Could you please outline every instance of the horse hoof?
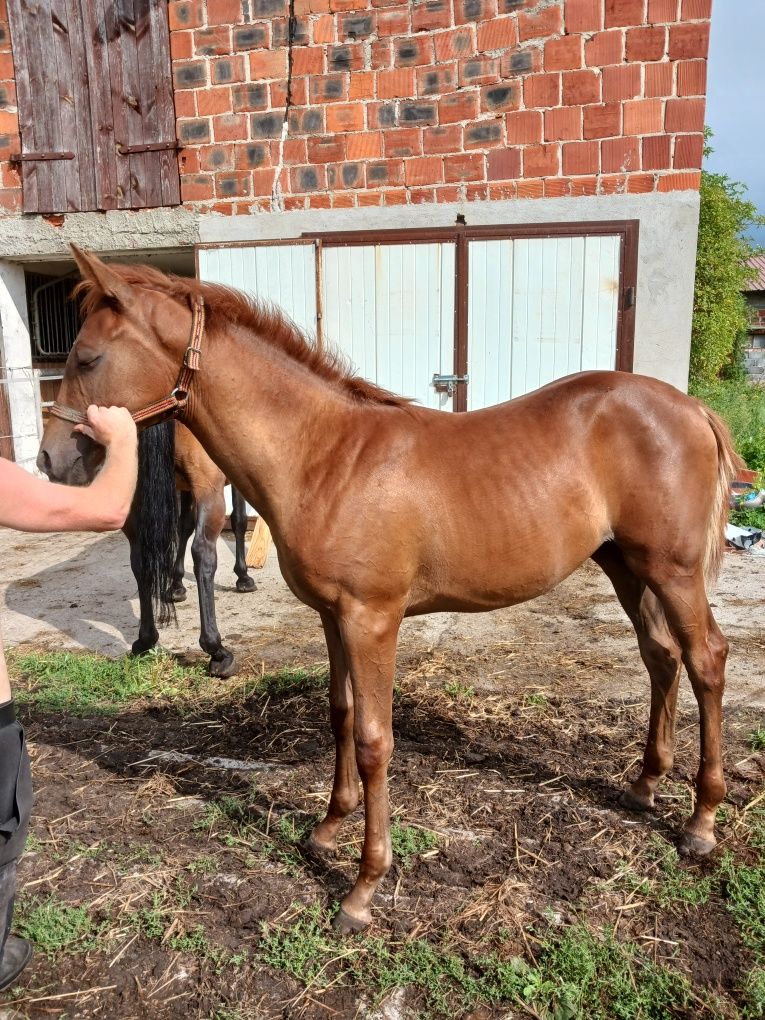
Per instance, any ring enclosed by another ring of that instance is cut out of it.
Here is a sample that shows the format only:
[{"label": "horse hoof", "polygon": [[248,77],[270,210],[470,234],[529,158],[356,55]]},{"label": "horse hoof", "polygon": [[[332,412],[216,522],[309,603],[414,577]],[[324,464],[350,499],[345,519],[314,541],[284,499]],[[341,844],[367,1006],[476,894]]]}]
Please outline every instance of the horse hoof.
[{"label": "horse hoof", "polygon": [[332,925],[335,931],[342,935],[347,935],[359,933],[365,930],[371,924],[371,916],[367,919],[362,919],[354,917],[346,912],[341,906],[332,921]]},{"label": "horse hoof", "polygon": [[242,578],[239,578],[236,582],[236,591],[242,593],[250,593],[256,591],[256,583],[251,577],[246,576]]},{"label": "horse hoof", "polygon": [[716,840],[706,838],[687,830],[682,833],[678,847],[678,851],[681,856],[688,857],[701,857],[706,856],[716,847]]},{"label": "horse hoof", "polygon": [[156,639],[150,643],[145,642],[137,639],[131,646],[131,656],[141,656],[151,651],[156,645],[158,639]]},{"label": "horse hoof", "polygon": [[306,850],[322,857],[329,855],[335,856],[337,852],[336,839],[329,843],[324,843],[317,839],[313,830],[307,837],[305,841]]},{"label": "horse hoof", "polygon": [[235,658],[232,653],[227,653],[222,660],[210,659],[209,671],[212,676],[222,679],[228,678],[236,674],[238,667]]},{"label": "horse hoof", "polygon": [[654,806],[653,797],[646,797],[635,793],[631,787],[626,787],[623,791],[620,797],[620,802],[621,806],[631,811],[638,812],[645,812],[651,810]]},{"label": "horse hoof", "polygon": [[187,597],[187,593],[185,587],[181,587],[168,590],[163,600],[168,603],[180,603],[186,601]]}]

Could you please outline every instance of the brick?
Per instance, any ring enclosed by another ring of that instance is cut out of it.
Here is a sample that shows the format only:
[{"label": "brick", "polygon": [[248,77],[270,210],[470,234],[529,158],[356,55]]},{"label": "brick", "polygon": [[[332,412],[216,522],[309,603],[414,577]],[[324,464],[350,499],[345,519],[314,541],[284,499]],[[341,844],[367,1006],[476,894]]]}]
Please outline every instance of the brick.
[{"label": "brick", "polygon": [[655,187],[655,178],[653,174],[640,173],[642,174],[630,174],[627,178],[627,193],[643,194],[653,192]]},{"label": "brick", "polygon": [[602,81],[603,87],[603,101],[610,102],[630,99],[640,96],[642,87],[641,68],[639,64],[629,64],[618,66],[610,66],[603,69]]},{"label": "brick", "polygon": [[207,84],[207,65],[205,61],[201,60],[185,62],[176,64],[173,69],[173,76],[174,86],[176,90],[192,88],[197,88]]},{"label": "brick", "polygon": [[557,143],[548,145],[530,146],[523,149],[523,176],[528,178],[556,176],[560,173],[560,147]]},{"label": "brick", "polygon": [[312,23],[312,40],[314,44],[324,44],[333,42],[335,39],[335,20],[333,15],[325,14],[315,19]]},{"label": "brick", "polygon": [[601,171],[605,173],[614,173],[634,171],[641,169],[639,139],[631,137],[607,139],[601,143]]},{"label": "brick", "polygon": [[541,180],[519,180],[516,184],[517,199],[534,198],[541,198],[544,194],[544,182]]},{"label": "brick", "polygon": [[309,81],[309,100],[311,104],[320,104],[345,101],[348,96],[348,88],[345,76],[337,75],[319,75],[311,77]]},{"label": "brick", "polygon": [[182,32],[173,32],[170,36],[170,52],[172,61],[190,60],[194,55],[193,38],[193,33],[184,31]]},{"label": "brick", "polygon": [[365,192],[360,192],[357,196],[357,202],[358,206],[369,206],[373,205],[378,206],[382,205],[383,192],[377,191],[367,191]]},{"label": "brick", "polygon": [[681,16],[683,20],[692,20],[707,19],[711,18],[712,8],[712,0],[682,0],[682,12]]},{"label": "brick", "polygon": [[647,98],[652,97],[666,97],[672,95],[673,87],[673,64],[666,62],[651,64],[646,64],[644,70],[644,94]]},{"label": "brick", "polygon": [[268,95],[266,86],[259,82],[250,82],[234,86],[232,93],[233,111],[239,112],[265,110],[268,106]]},{"label": "brick", "polygon": [[595,177],[588,176],[581,177],[571,180],[569,193],[573,196],[592,195],[596,195],[598,190],[598,179]]},{"label": "brick", "polygon": [[509,148],[500,148],[487,154],[487,180],[515,180],[521,176],[521,153],[519,149]]},{"label": "brick", "polygon": [[168,6],[168,16],[170,33],[180,30],[189,29],[203,25],[205,20],[205,12],[202,0],[171,0]]},{"label": "brick", "polygon": [[208,175],[181,176],[181,197],[183,202],[204,201],[214,198],[214,186],[212,176]]},{"label": "brick", "polygon": [[330,4],[329,0],[294,0],[294,12],[296,16],[304,16],[314,14],[327,14],[330,10]]},{"label": "brick", "polygon": [[548,41],[544,48],[544,71],[571,70],[581,68],[583,64],[583,41],[581,36],[564,36],[560,38]]},{"label": "brick", "polygon": [[202,56],[210,56],[228,54],[232,52],[231,31],[230,26],[218,26],[199,29],[193,33],[194,44],[197,55]]},{"label": "brick", "polygon": [[249,53],[250,75],[253,80],[283,78],[287,76],[288,64],[287,52],[284,48],[277,50],[254,50]]},{"label": "brick", "polygon": [[503,124],[502,119],[480,121],[464,127],[463,142],[465,149],[488,148],[503,144]]},{"label": "brick", "polygon": [[[270,102],[271,108],[284,107],[288,105],[303,106],[308,102],[306,77],[292,78],[290,82],[286,79],[269,82]],[[289,105],[288,102],[288,88],[289,90]]]},{"label": "brick", "polygon": [[[286,18],[273,18],[270,23],[272,40],[271,45],[273,49],[288,48],[290,41],[290,20]],[[307,46],[310,42],[310,23],[307,18],[296,18],[293,24],[292,35],[292,46]]]},{"label": "brick", "polygon": [[411,204],[426,204],[435,202],[435,191],[431,188],[421,188],[419,189],[410,189],[409,194],[409,199]]},{"label": "brick", "polygon": [[640,25],[644,23],[644,16],[645,0],[605,0],[605,27],[608,28]]},{"label": "brick", "polygon": [[390,37],[402,35],[406,35],[410,30],[410,14],[408,6],[379,12],[377,19],[377,31],[378,37]]},{"label": "brick", "polygon": [[433,61],[433,43],[431,37],[396,39],[393,44],[393,62],[396,67],[408,67],[424,65],[431,65]]},{"label": "brick", "polygon": [[[371,43],[370,52],[370,60],[369,65],[372,70],[382,69],[391,67],[394,62],[394,56],[391,41],[390,39],[379,39]],[[408,66],[406,62],[400,66]]]},{"label": "brick", "polygon": [[707,80],[707,60],[693,60],[691,61],[680,61],[677,65],[677,95],[681,97],[692,96],[705,96]]},{"label": "brick", "polygon": [[197,111],[200,116],[212,116],[218,114],[224,113],[232,108],[232,94],[231,89],[225,87],[197,91],[196,95],[197,103]]},{"label": "brick", "polygon": [[402,158],[421,155],[423,151],[422,144],[422,132],[418,129],[408,128],[383,133],[384,154],[387,158],[398,157]]},{"label": "brick", "polygon": [[480,106],[482,112],[501,112],[517,109],[520,104],[521,89],[517,86],[502,83],[486,86],[480,90]]},{"label": "brick", "polygon": [[669,30],[669,59],[676,60],[698,58],[706,58],[708,54],[710,25],[706,24],[683,24],[671,26]]},{"label": "brick", "polygon": [[473,31],[468,25],[445,32],[437,33],[433,36],[436,58],[437,62],[445,62],[458,57],[463,57],[476,51],[473,38]]},{"label": "brick", "polygon": [[563,29],[562,7],[556,5],[544,9],[540,12],[533,14],[521,12],[518,16],[518,23],[519,37],[521,41],[534,38],[544,38],[561,33]]},{"label": "brick", "polygon": [[440,124],[445,124],[474,119],[478,113],[478,93],[474,91],[461,91],[442,97],[438,104],[438,119]]},{"label": "brick", "polygon": [[543,126],[543,115],[540,111],[532,110],[525,110],[507,114],[505,119],[507,140],[510,145],[517,144],[538,143],[542,142]]},{"label": "brick", "polygon": [[251,135],[254,139],[263,138],[277,138],[281,135],[284,118],[284,111],[271,111],[266,113],[258,113],[250,115],[250,131]]},{"label": "brick", "polygon": [[[454,91],[458,85],[456,64],[453,63],[432,68],[418,68],[416,74],[418,96],[432,96]],[[411,91],[406,95],[413,95]],[[405,73],[413,73],[409,71]]]},{"label": "brick", "polygon": [[340,38],[353,40],[358,39],[365,39],[374,34],[376,22],[376,18],[374,14],[366,13],[351,13],[340,16],[338,27],[338,34]]},{"label": "brick", "polygon": [[414,96],[415,91],[415,75],[412,69],[396,69],[394,70],[376,72],[377,90],[377,96],[381,99],[388,99]]},{"label": "brick", "polygon": [[485,176],[485,155],[478,153],[460,153],[445,157],[443,161],[444,179],[447,183],[482,180]]},{"label": "brick", "polygon": [[408,101],[402,101],[400,105],[398,118],[399,124],[406,126],[407,125],[417,124],[422,126],[434,124],[437,122],[440,105],[437,107],[435,103]]},{"label": "brick", "polygon": [[623,33],[619,31],[605,31],[592,36],[585,44],[585,62],[588,67],[602,67],[622,63],[624,56],[624,44]]},{"label": "brick", "polygon": [[324,47],[318,46],[312,46],[308,47],[298,47],[293,49],[293,59],[292,72],[293,76],[321,74],[324,70],[324,57],[325,51]]},{"label": "brick", "polygon": [[177,118],[196,116],[197,112],[196,97],[198,92],[189,90],[184,90],[174,92],[175,114]]},{"label": "brick", "polygon": [[346,157],[350,160],[361,160],[381,157],[383,153],[383,133],[378,131],[374,132],[367,131],[350,134],[346,140]]},{"label": "brick", "polygon": [[621,106],[616,103],[584,107],[583,138],[588,139],[599,138],[619,135],[621,131]]},{"label": "brick", "polygon": [[386,191],[383,197],[384,205],[388,206],[401,205],[408,205],[409,193],[404,191]]},{"label": "brick", "polygon": [[665,129],[669,132],[703,132],[704,126],[704,119],[705,103],[704,99],[683,99],[669,99],[666,104]]},{"label": "brick", "polygon": [[549,178],[544,180],[544,197],[563,197],[569,195],[570,181],[565,178]]},{"label": "brick", "polygon": [[462,126],[455,124],[425,128],[422,135],[422,145],[424,153],[429,154],[458,152],[462,147]]},{"label": "brick", "polygon": [[392,102],[385,103],[367,103],[367,126],[372,129],[382,128],[387,130],[397,125],[398,120],[396,104]]},{"label": "brick", "polygon": [[599,183],[599,190],[601,194],[622,194],[626,192],[626,186],[627,176],[623,174],[615,174],[611,175],[601,175]]},{"label": "brick", "polygon": [[414,0],[412,7],[412,32],[430,31],[451,27],[451,13],[449,0]]},{"label": "brick", "polygon": [[455,0],[455,24],[458,25],[470,22],[476,22],[488,20],[497,16],[497,5],[496,0]]},{"label": "brick", "polygon": [[568,106],[601,103],[601,77],[597,72],[590,70],[569,71],[562,75],[563,99],[563,104]]},{"label": "brick", "polygon": [[404,165],[405,181],[408,186],[413,186],[439,183],[443,182],[443,158],[434,156],[428,156],[407,160]]},{"label": "brick", "polygon": [[328,132],[362,131],[364,127],[364,107],[360,104],[333,104],[326,109],[326,120]]},{"label": "brick", "polygon": [[500,69],[502,77],[509,77],[520,74],[526,74],[540,71],[542,63],[541,50],[537,48],[531,48],[524,50],[520,50],[502,55]]},{"label": "brick", "polygon": [[626,52],[627,60],[639,62],[662,60],[665,54],[667,38],[667,33],[665,27],[643,27],[630,30],[626,33]]},{"label": "brick", "polygon": [[270,154],[267,143],[248,143],[236,146],[234,157],[236,169],[256,169],[268,165],[270,158]]},{"label": "brick", "polygon": [[349,89],[349,99],[371,99],[375,97],[375,73],[371,71],[365,72],[360,72],[356,71],[350,76]]},{"label": "brick", "polygon": [[231,25],[243,22],[243,13],[241,0],[207,0],[207,19],[208,25]]},{"label": "brick", "polygon": [[645,100],[635,100],[624,103],[623,114],[623,134],[628,135],[646,135],[660,132],[664,128],[662,102],[658,99],[647,99]]},{"label": "brick", "polygon": [[325,111],[320,108],[298,109],[292,108],[289,113],[289,130],[290,134],[301,134],[314,135],[323,133],[325,130]]},{"label": "brick", "polygon": [[566,142],[562,147],[562,161],[563,173],[567,175],[579,175],[599,172],[599,145],[598,141],[576,142]]},{"label": "brick", "polygon": [[324,166],[295,166],[290,169],[290,189],[292,193],[297,194],[326,189],[326,174]]},{"label": "brick", "polygon": [[243,172],[234,172],[232,173],[223,173],[215,175],[215,188],[216,196],[220,198],[226,198],[245,197],[251,193],[251,174]]},{"label": "brick", "polygon": [[[303,164],[307,162],[307,146],[305,138],[286,138],[282,150],[283,159],[285,164]],[[272,148],[276,150],[273,154],[273,162],[277,163],[279,158],[279,143],[272,143]]]},{"label": "brick", "polygon": [[247,50],[268,47],[270,44],[270,33],[267,25],[246,25],[234,28],[232,34],[232,46],[234,50]]},{"label": "brick", "polygon": [[[272,168],[253,170],[251,177],[253,195],[265,195],[270,197],[273,190],[275,175],[275,170]],[[245,214],[251,211],[249,207],[241,205],[237,209],[237,214]]]},{"label": "brick", "polygon": [[500,61],[496,58],[476,56],[459,61],[459,86],[497,83],[500,77]]},{"label": "brick", "polygon": [[246,139],[248,136],[247,115],[243,114],[228,113],[218,116],[212,117],[213,134],[215,141],[236,140]]},{"label": "brick", "polygon": [[240,56],[217,57],[209,61],[211,80],[213,85],[227,84],[243,81],[245,77],[244,68],[244,59]]},{"label": "brick", "polygon": [[402,160],[385,160],[377,162],[370,162],[367,166],[367,184],[381,187],[396,186],[404,183],[404,164]]},{"label": "brick", "polygon": [[581,108],[575,107],[561,107],[545,111],[544,117],[544,141],[551,141],[580,139],[582,135],[582,115]]},{"label": "brick", "polygon": [[538,109],[560,105],[561,97],[561,77],[559,73],[550,74],[532,75],[525,78],[523,84],[524,105],[529,109]]},{"label": "brick", "polygon": [[564,12],[565,29],[566,33],[593,32],[600,30],[603,26],[603,7],[602,0],[566,0]]},{"label": "brick", "polygon": [[660,170],[669,168],[670,162],[671,139],[669,135],[664,134],[655,136],[649,136],[642,138],[642,169],[647,170]]},{"label": "brick", "polygon": [[[177,128],[179,141],[184,144],[195,144],[208,143],[211,141],[210,120],[206,119],[199,119],[177,120]],[[0,123],[0,131],[2,131],[2,126]]]},{"label": "brick", "polygon": [[700,169],[702,164],[704,141],[702,133],[692,135],[681,135],[676,138],[673,162],[674,169]]},{"label": "brick", "polygon": [[516,19],[509,16],[495,18],[479,25],[477,31],[477,49],[479,53],[511,48],[517,44],[518,38]]},{"label": "brick", "polygon": [[340,45],[329,47],[327,51],[327,69],[329,73],[336,72],[353,71],[362,69],[364,61],[363,44],[354,45]]},{"label": "brick", "polygon": [[345,159],[345,139],[341,136],[328,136],[326,137],[311,137],[307,138],[308,157],[309,163],[319,163],[324,164],[337,162]]},{"label": "brick", "polygon": [[688,190],[692,190],[699,191],[701,176],[700,172],[681,172],[664,176],[659,178],[658,187],[658,192],[666,192]]},{"label": "brick", "polygon": [[648,7],[648,24],[657,24],[673,22],[678,21],[678,10],[679,0],[649,0]]},{"label": "brick", "polygon": [[14,78],[14,67],[11,53],[0,53],[0,80],[9,80]]},{"label": "brick", "polygon": [[249,0],[249,11],[253,20],[262,19],[270,19],[288,15],[288,0]]}]

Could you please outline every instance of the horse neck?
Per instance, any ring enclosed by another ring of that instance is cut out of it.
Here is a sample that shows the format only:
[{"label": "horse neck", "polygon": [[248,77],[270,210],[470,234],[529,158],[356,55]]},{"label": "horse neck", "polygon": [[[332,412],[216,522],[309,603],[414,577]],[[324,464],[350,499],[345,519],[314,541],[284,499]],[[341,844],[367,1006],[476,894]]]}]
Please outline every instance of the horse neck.
[{"label": "horse neck", "polygon": [[293,504],[307,473],[307,461],[315,462],[332,440],[335,416],[347,412],[348,400],[329,383],[321,379],[281,351],[243,329],[229,327],[210,336],[185,422],[217,464],[273,529]]}]

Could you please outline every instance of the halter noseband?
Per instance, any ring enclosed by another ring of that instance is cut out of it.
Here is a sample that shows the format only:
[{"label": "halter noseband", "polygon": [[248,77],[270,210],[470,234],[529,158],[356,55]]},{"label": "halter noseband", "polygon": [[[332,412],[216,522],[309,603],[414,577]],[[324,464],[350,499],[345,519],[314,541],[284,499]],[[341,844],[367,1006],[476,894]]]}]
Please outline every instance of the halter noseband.
[{"label": "halter noseband", "polygon": [[[199,370],[201,355],[201,346],[204,333],[205,317],[204,301],[201,295],[195,295],[193,299],[192,312],[192,324],[190,338],[184,353],[183,362],[174,388],[168,396],[132,413],[132,417],[136,424],[145,426],[157,424],[170,418],[180,417],[187,406],[191,386],[195,372]],[[87,418],[86,414],[56,402],[50,408],[50,413],[60,419],[76,424],[86,423]]]}]

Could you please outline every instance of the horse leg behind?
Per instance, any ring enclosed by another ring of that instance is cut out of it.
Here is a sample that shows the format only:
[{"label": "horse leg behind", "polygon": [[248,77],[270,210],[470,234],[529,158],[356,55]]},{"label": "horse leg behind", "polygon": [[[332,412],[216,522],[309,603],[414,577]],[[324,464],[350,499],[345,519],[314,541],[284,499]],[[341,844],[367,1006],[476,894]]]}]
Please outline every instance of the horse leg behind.
[{"label": "horse leg behind", "polygon": [[255,591],[256,587],[255,581],[249,576],[246,562],[245,545],[245,538],[247,523],[247,515],[245,499],[237,489],[232,486],[232,502],[231,523],[235,538],[235,560],[234,571],[237,577],[236,588],[238,592],[247,593]]},{"label": "horse leg behind", "polygon": [[231,677],[237,668],[233,653],[223,645],[216,621],[214,583],[217,566],[217,542],[222,530],[225,518],[225,503],[222,485],[197,497],[195,533],[192,545],[192,555],[198,590],[201,623],[200,646],[210,657],[209,668],[211,675],[222,678]]},{"label": "horse leg behind", "polygon": [[178,541],[178,546],[171,584],[166,599],[176,603],[185,601],[187,597],[184,581],[185,569],[185,557],[188,541],[195,529],[196,516],[193,496],[191,492],[183,490],[179,492]]},{"label": "horse leg behind", "polygon": [[123,532],[130,543],[130,563],[138,588],[140,616],[139,633],[131,648],[132,654],[139,655],[148,651],[156,645],[159,639],[159,635],[156,625],[150,587],[145,580],[145,576],[142,566],[142,556],[140,544],[137,534],[138,520],[138,513],[134,506],[132,508],[123,528]]}]

